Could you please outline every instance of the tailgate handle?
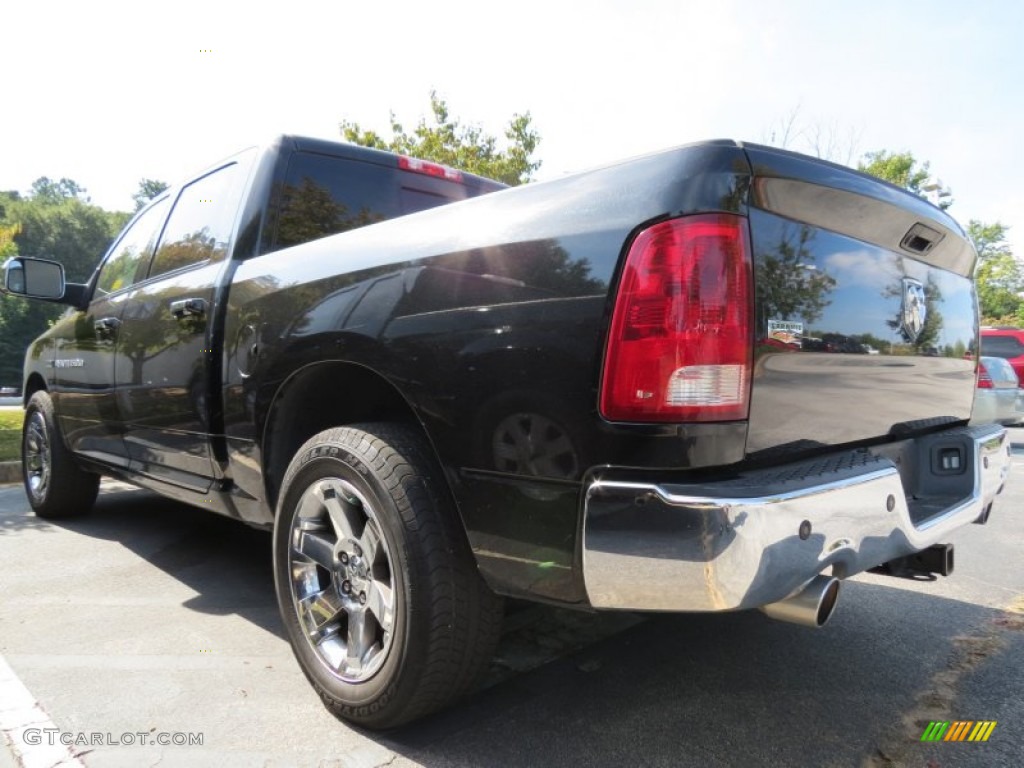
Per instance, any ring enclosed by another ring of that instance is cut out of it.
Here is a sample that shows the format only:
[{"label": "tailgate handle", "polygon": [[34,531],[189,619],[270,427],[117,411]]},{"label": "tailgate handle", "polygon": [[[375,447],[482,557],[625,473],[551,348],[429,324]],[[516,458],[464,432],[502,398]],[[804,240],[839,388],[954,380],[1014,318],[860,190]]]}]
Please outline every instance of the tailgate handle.
[{"label": "tailgate handle", "polygon": [[903,250],[920,255],[926,254],[930,251],[944,238],[944,234],[921,223],[916,223],[906,234],[900,242],[900,246]]},{"label": "tailgate handle", "polygon": [[206,303],[204,299],[200,298],[189,298],[171,302],[170,306],[170,310],[173,316],[179,319],[190,317],[200,317],[205,315],[206,311]]}]

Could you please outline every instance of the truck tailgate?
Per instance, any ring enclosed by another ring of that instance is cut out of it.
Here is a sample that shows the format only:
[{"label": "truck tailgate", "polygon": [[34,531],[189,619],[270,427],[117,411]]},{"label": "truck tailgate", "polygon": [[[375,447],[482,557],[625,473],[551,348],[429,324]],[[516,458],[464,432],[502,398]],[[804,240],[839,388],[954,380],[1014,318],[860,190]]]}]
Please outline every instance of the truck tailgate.
[{"label": "truck tailgate", "polygon": [[755,287],[755,362],[750,408],[747,454],[761,455],[903,435],[970,418],[974,394],[975,362],[965,356],[974,345],[977,321],[972,275],[976,255],[957,224],[944,212],[913,195],[842,167],[766,148],[746,146],[753,172],[750,215]]}]

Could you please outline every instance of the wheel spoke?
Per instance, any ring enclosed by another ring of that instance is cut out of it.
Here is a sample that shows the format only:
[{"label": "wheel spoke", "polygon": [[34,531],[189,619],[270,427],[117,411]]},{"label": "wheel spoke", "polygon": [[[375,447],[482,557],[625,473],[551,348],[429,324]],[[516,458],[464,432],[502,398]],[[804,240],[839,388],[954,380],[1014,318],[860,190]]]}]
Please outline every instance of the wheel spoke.
[{"label": "wheel spoke", "polygon": [[374,635],[372,622],[368,621],[367,612],[362,609],[352,611],[349,615],[348,622],[346,669],[349,673],[361,671],[368,652],[374,644]]},{"label": "wheel spoke", "polygon": [[327,625],[336,620],[344,609],[344,605],[340,596],[333,587],[327,587],[326,589],[299,600],[298,605],[300,616],[303,620],[306,630],[312,635],[317,633]]},{"label": "wheel spoke", "polygon": [[516,445],[502,441],[495,444],[495,454],[496,458],[515,462],[519,462],[521,459],[520,453]]},{"label": "wheel spoke", "polygon": [[524,416],[517,423],[522,441],[532,447],[539,437],[541,437],[542,428],[538,421],[538,417],[534,416]]},{"label": "wheel spoke", "polygon": [[573,448],[568,436],[561,433],[558,437],[546,443],[543,453],[549,457],[556,457],[573,453]]},{"label": "wheel spoke", "polygon": [[394,596],[393,591],[389,585],[379,581],[374,581],[369,584],[365,609],[372,614],[383,631],[391,633],[394,620]]},{"label": "wheel spoke", "polygon": [[342,496],[335,488],[330,486],[322,489],[323,497],[323,504],[328,513],[332,525],[339,540],[354,540],[358,538],[354,533],[360,525],[359,519],[362,515],[359,509]]},{"label": "wheel spoke", "polygon": [[332,541],[320,532],[306,530],[300,532],[297,551],[311,561],[328,569],[333,569],[336,565]]},{"label": "wheel spoke", "polygon": [[358,540],[363,552],[363,557],[371,566],[377,562],[379,556],[384,554],[382,549],[380,532],[377,529],[377,524],[371,520],[367,520],[362,533]]},{"label": "wheel spoke", "polygon": [[301,498],[296,515],[296,525],[299,529],[308,530],[322,528],[327,528],[326,523],[321,522],[323,517],[323,504],[321,499],[317,494],[307,493]]}]

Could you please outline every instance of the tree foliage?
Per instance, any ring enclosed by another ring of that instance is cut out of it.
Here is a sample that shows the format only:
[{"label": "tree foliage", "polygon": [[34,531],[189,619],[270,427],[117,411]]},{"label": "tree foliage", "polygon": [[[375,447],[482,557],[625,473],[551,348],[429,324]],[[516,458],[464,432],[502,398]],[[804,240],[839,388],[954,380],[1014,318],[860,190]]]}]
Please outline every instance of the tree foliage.
[{"label": "tree foliage", "polygon": [[[83,282],[89,278],[113,238],[123,225],[128,214],[108,212],[89,203],[85,189],[71,179],[63,178],[56,182],[46,177],[42,177],[33,184],[30,194],[0,193],[0,254],[5,258],[16,254],[52,259],[63,263],[69,282]],[[63,308],[55,304],[27,300],[6,294],[0,297],[0,383],[20,382],[23,357],[28,344],[62,313]]]},{"label": "tree foliage", "polygon": [[363,129],[358,123],[346,120],[340,124],[341,132],[345,140],[360,145],[389,151],[439,163],[500,181],[510,185],[518,185],[528,182],[541,163],[532,157],[540,141],[539,135],[533,127],[530,113],[514,114],[505,131],[507,146],[500,150],[497,137],[486,133],[477,125],[464,125],[459,119],[451,117],[447,102],[432,91],[430,95],[432,116],[432,123],[423,117],[411,132],[406,130],[393,113],[390,118],[391,138],[386,140],[374,131]]},{"label": "tree foliage", "polygon": [[[965,230],[979,257],[975,274],[976,286],[982,323],[988,324],[1024,326],[1024,270],[1006,242],[1006,226],[999,222],[988,223],[972,219]],[[938,181],[932,181],[929,163],[918,164],[911,152],[895,153],[883,150],[867,154],[859,169],[895,184],[926,198],[932,193],[937,193],[939,207],[945,209],[953,204],[951,192]]]},{"label": "tree foliage", "polygon": [[15,239],[21,255],[52,259],[63,263],[70,281],[81,282],[88,278],[104,253],[112,238],[123,224],[126,215],[111,213],[74,197],[55,203],[49,198],[40,199],[33,196],[27,199],[7,200],[4,205],[4,221],[20,224],[20,231]]},{"label": "tree foliage", "polygon": [[932,177],[929,162],[919,163],[910,151],[895,153],[884,149],[867,153],[858,165],[858,170],[880,178],[916,194],[923,198],[936,201],[937,205],[944,210],[950,207],[953,203],[951,190],[943,185],[941,181]]},{"label": "tree foliage", "polygon": [[802,106],[798,104],[784,116],[770,125],[762,134],[762,140],[770,145],[811,154],[819,158],[851,166],[858,153],[857,149],[860,139],[860,132],[852,127],[844,130],[837,121],[805,120],[802,111]]},{"label": "tree foliage", "polygon": [[815,233],[809,226],[802,226],[798,229],[787,228],[774,248],[761,254],[757,262],[755,281],[757,304],[765,319],[800,320],[809,325],[817,321],[831,302],[829,295],[837,284],[836,279],[815,265],[810,245]]},{"label": "tree foliage", "polygon": [[1006,243],[1007,227],[999,222],[988,224],[972,219],[967,225],[967,233],[978,254],[979,258],[975,276],[982,323],[997,325],[1024,325],[1024,300],[1020,297],[1024,288],[1024,271]]},{"label": "tree foliage", "polygon": [[[28,341],[44,328],[52,312],[52,306],[23,300],[3,293],[0,297],[0,383],[4,386],[12,386],[20,384],[23,358]],[[18,254],[16,239],[22,227],[17,223],[0,224],[0,263]]]},{"label": "tree foliage", "polygon": [[147,178],[140,179],[137,191],[131,196],[135,204],[135,212],[141,210],[151,200],[168,188],[169,185],[165,182]]},{"label": "tree foliage", "polygon": [[76,199],[87,203],[91,200],[87,195],[87,190],[71,179],[65,178],[56,181],[44,176],[33,182],[31,196],[36,202],[53,205],[57,205],[66,201]]},{"label": "tree foliage", "polygon": [[16,223],[8,225],[4,225],[0,224],[0,261],[5,261],[9,258],[17,254],[17,247],[14,239],[20,231],[20,225]]}]

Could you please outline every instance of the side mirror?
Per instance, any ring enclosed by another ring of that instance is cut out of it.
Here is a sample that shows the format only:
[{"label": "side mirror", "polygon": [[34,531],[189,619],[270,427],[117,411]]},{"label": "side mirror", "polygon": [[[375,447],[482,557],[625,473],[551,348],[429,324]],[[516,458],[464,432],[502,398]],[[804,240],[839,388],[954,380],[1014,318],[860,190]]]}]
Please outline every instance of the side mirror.
[{"label": "side mirror", "polygon": [[7,292],[24,297],[58,301],[64,298],[66,285],[63,266],[59,262],[25,257],[17,257],[9,260],[4,267],[4,287]]}]

